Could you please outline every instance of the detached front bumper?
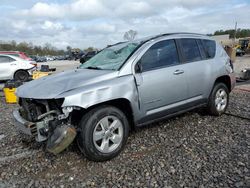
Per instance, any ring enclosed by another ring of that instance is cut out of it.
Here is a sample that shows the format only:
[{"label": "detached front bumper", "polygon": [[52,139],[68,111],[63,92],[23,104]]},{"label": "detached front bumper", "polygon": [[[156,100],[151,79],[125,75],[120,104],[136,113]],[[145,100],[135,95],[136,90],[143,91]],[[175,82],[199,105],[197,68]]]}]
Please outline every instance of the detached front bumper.
[{"label": "detached front bumper", "polygon": [[17,109],[13,111],[14,123],[15,126],[17,130],[23,134],[30,136],[31,138],[35,138],[37,142],[40,142],[47,141],[47,150],[50,152],[54,154],[58,154],[66,148],[72,143],[75,138],[77,133],[75,128],[71,125],[66,123],[62,123],[58,124],[56,128],[52,130],[51,130],[50,134],[48,134],[44,135],[44,131],[48,129],[48,125],[46,120],[42,120],[36,123],[28,121],[22,117],[21,112],[20,114],[20,109]]},{"label": "detached front bumper", "polygon": [[14,121],[14,125],[18,131],[26,135],[28,135],[32,137],[35,137],[37,135],[37,131],[36,124],[32,122],[30,122],[23,118],[20,113],[20,109],[15,109],[13,112]]}]

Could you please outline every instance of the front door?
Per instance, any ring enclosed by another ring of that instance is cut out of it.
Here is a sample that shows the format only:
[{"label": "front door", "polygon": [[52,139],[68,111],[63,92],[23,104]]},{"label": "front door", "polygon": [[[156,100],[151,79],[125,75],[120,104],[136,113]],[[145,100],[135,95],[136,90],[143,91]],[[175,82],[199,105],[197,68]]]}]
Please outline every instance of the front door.
[{"label": "front door", "polygon": [[165,40],[156,43],[151,46],[145,53],[141,58],[139,62],[141,68],[141,72],[136,74],[136,80],[141,80],[138,85],[139,96],[140,100],[141,108],[146,116],[154,115],[155,114],[164,112],[174,108],[182,103],[187,97],[187,83],[185,71],[180,63],[179,58],[176,47],[175,40]]}]

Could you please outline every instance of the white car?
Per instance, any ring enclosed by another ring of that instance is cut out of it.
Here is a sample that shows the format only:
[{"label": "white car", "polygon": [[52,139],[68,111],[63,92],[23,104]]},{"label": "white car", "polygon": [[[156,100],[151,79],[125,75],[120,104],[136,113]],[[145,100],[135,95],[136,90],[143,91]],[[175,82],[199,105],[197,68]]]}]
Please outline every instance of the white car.
[{"label": "white car", "polygon": [[46,60],[49,61],[53,61],[54,59],[54,58],[50,56],[46,56]]},{"label": "white car", "polygon": [[13,79],[17,80],[26,81],[32,73],[35,69],[36,71],[36,64],[34,61],[30,61],[22,59],[18,57],[11,55],[6,55],[0,54],[0,80],[6,80]]}]

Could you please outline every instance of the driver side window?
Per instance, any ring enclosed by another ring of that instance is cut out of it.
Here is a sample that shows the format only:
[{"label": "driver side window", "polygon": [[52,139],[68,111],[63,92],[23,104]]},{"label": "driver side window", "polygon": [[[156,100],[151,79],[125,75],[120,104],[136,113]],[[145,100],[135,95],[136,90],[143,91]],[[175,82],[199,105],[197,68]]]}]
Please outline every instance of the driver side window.
[{"label": "driver side window", "polygon": [[140,62],[142,70],[142,72],[169,66],[174,65],[179,63],[179,60],[177,51],[176,47],[175,42],[174,40],[164,40],[166,41],[161,41],[151,46],[145,53],[141,58]]}]

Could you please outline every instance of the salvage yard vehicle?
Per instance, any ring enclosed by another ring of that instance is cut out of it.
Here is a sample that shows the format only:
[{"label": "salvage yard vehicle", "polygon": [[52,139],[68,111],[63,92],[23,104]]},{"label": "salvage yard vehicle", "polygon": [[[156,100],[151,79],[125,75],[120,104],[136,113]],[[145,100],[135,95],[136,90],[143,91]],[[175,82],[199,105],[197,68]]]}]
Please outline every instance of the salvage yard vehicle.
[{"label": "salvage yard vehicle", "polygon": [[36,65],[37,67],[36,62],[23,59],[16,56],[10,55],[6,55],[0,54],[0,80],[6,80],[13,79],[22,81],[26,81],[31,76],[33,71],[36,70]]},{"label": "salvage yard vehicle", "polygon": [[80,63],[83,64],[84,63],[93,57],[99,52],[96,51],[90,51],[85,54],[81,56],[83,57],[80,58]]},{"label": "salvage yard vehicle", "polygon": [[27,54],[23,53],[25,52],[13,51],[0,51],[0,55],[9,55],[16,56],[23,59],[30,61],[33,59],[29,57],[28,58]]},{"label": "salvage yard vehicle", "polygon": [[13,112],[17,129],[26,134],[36,138],[37,142],[46,142],[47,150],[55,154],[59,153],[69,146],[75,138],[81,151],[89,160],[98,161],[110,160],[119,154],[124,147],[128,137],[130,129],[157,121],[200,107],[205,107],[211,115],[218,116],[224,113],[228,105],[229,99],[229,94],[235,86],[235,78],[230,59],[220,44],[209,37],[204,35],[187,33],[170,33],[128,42],[119,43],[104,49],[77,69],[42,78],[25,84],[17,89],[20,107]]},{"label": "salvage yard vehicle", "polygon": [[245,51],[240,48],[236,48],[236,56],[241,56],[245,55]]}]

